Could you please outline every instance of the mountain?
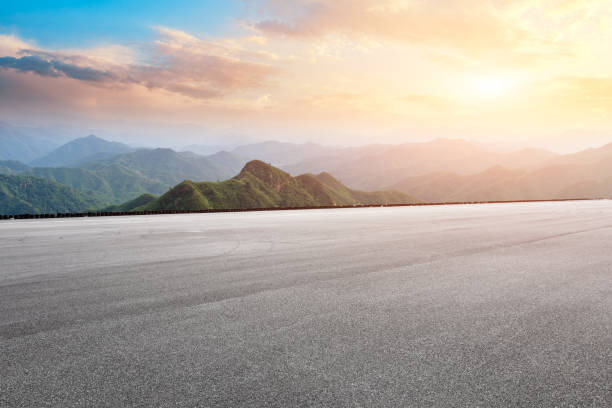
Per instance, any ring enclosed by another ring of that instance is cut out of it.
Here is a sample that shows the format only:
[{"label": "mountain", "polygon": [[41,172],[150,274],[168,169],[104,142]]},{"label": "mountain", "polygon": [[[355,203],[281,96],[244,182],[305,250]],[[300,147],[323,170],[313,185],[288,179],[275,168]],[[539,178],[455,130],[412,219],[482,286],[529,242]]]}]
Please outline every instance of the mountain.
[{"label": "mountain", "polygon": [[255,160],[246,164],[239,174],[233,178],[222,182],[202,182],[184,181],[156,200],[136,209],[141,210],[185,210],[296,207],[372,204],[401,203],[415,203],[415,199],[405,194],[396,191],[366,192],[349,189],[327,173],[317,175],[305,174],[294,178],[287,173],[261,161]]},{"label": "mountain", "polygon": [[420,176],[410,177],[388,187],[414,195],[427,202],[480,201],[496,201],[516,199],[514,194],[509,191],[509,184],[514,183],[526,171],[518,170],[508,170],[497,165],[483,172],[470,175],[462,175],[450,172],[438,172]]},{"label": "mountain", "polygon": [[[148,179],[161,183],[168,187],[172,186],[186,179],[195,179],[209,181],[214,181],[226,179],[232,176],[242,167],[244,161],[227,152],[222,152],[209,156],[201,156],[191,152],[176,152],[170,149],[159,148],[157,149],[144,149],[82,164],[83,168],[97,172],[110,166],[119,166],[137,173]],[[156,193],[149,190],[148,193]]]},{"label": "mountain", "polygon": [[247,160],[260,160],[278,166],[282,166],[294,164],[307,160],[334,154],[339,149],[337,148],[311,143],[298,144],[273,141],[267,141],[258,143],[240,146],[232,150],[231,153],[239,157],[245,158]]},{"label": "mountain", "polygon": [[17,161],[9,160],[4,161],[0,161],[0,174],[17,174],[22,173],[29,170],[29,166]]},{"label": "mountain", "polygon": [[205,156],[212,155],[219,152],[231,150],[233,147],[230,145],[209,145],[191,144],[193,145],[188,145],[183,148],[183,151],[193,152],[200,155]]},{"label": "mountain", "polygon": [[121,143],[108,141],[95,136],[94,134],[86,137],[75,139],[59,147],[43,157],[32,161],[31,166],[66,167],[75,166],[82,162],[84,162],[96,157],[114,155],[125,153],[134,150],[128,146]]},{"label": "mountain", "polygon": [[89,197],[104,206],[119,204],[144,194],[161,195],[178,182],[190,178],[198,178],[204,180],[214,180],[225,179],[236,173],[245,162],[226,152],[221,152],[211,156],[205,157],[189,152],[178,153],[168,149],[143,150],[104,158],[81,164],[82,167],[29,167],[17,162],[0,162],[0,173],[9,174],[22,174],[50,180],[67,186]]},{"label": "mountain", "polygon": [[144,206],[157,199],[155,196],[150,194],[142,194],[136,198],[120,205],[115,205],[104,208],[102,211],[109,212],[128,212],[140,207]]},{"label": "mountain", "polygon": [[583,164],[591,164],[612,158],[612,142],[598,148],[591,148],[578,152],[559,156],[546,162],[545,164],[551,166],[549,165]]},{"label": "mountain", "polygon": [[71,212],[79,212],[99,207],[100,203],[93,199],[81,194],[70,188],[52,181],[30,176],[12,175],[0,175],[0,214],[38,213]]},{"label": "mountain", "polygon": [[93,170],[78,168],[50,167],[35,167],[28,170],[25,174],[54,181],[72,188],[98,201],[103,205],[116,204],[124,202],[144,193],[161,194],[167,190],[169,186],[159,181],[150,179],[140,173],[117,164],[113,164]]},{"label": "mountain", "polygon": [[38,134],[32,130],[13,126],[0,122],[0,160],[16,161],[25,162],[29,162],[50,152],[60,144],[56,141],[46,136]]},{"label": "mountain", "polygon": [[369,149],[349,150],[339,155],[309,160],[295,165],[285,166],[284,170],[294,174],[305,172],[315,173],[325,171],[332,173],[342,182],[352,187],[366,189],[377,189],[398,183],[408,177],[420,176],[432,173],[451,172],[466,175],[483,171],[493,166],[498,165],[511,169],[534,168],[556,157],[555,153],[537,149],[527,149],[508,153],[488,151],[476,145],[463,140],[439,139],[430,142],[385,146],[376,145]]},{"label": "mountain", "polygon": [[582,152],[556,157],[544,163],[541,167],[525,170],[510,170],[498,166],[476,174],[464,175],[451,172],[433,173],[421,176],[407,178],[388,187],[419,197],[426,201],[442,202],[449,201],[488,201],[566,199],[579,198],[612,198],[612,145],[607,145],[597,149],[589,149]]}]

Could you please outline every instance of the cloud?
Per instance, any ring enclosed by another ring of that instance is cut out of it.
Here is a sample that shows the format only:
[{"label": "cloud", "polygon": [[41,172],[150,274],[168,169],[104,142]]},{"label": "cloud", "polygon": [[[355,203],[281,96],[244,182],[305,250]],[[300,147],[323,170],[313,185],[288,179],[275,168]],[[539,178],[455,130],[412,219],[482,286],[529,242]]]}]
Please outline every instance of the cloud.
[{"label": "cloud", "polygon": [[[155,28],[161,37],[151,46],[146,48],[146,53],[141,60],[126,62],[124,49],[120,49],[122,58],[116,61],[111,60],[113,55],[117,55],[117,47],[107,47],[111,52],[100,52],[100,48],[94,50],[91,56],[83,49],[80,54],[30,48],[15,50],[16,56],[0,55],[0,69],[36,74],[42,77],[53,78],[63,77],[108,87],[121,88],[132,85],[144,86],[149,89],[161,89],[195,99],[221,98],[229,94],[264,85],[268,77],[274,73],[275,69],[258,61],[249,61],[244,58],[243,51],[235,46],[217,44],[203,40],[182,31],[159,27]],[[13,37],[0,36],[0,44],[21,45],[30,45]]]},{"label": "cloud", "polygon": [[168,91],[178,93],[184,95],[189,96],[196,99],[213,99],[221,97],[220,93],[214,90],[200,87],[175,83],[173,84],[169,84],[164,88]]},{"label": "cloud", "polygon": [[313,1],[304,0],[296,2],[297,6],[288,12],[285,5],[282,13],[277,1],[265,2],[273,17],[255,22],[254,27],[269,35],[279,35],[295,37],[310,37],[338,33],[371,36],[411,44],[422,44],[456,48],[469,52],[483,52],[512,46],[523,41],[528,37],[528,33],[518,24],[510,24],[501,12],[486,2],[444,0],[443,2],[383,0],[347,0]]},{"label": "cloud", "polygon": [[[297,0],[289,3],[276,0],[252,0],[264,11],[259,19],[250,22],[250,26],[256,31],[269,37],[295,39],[303,41],[341,36],[360,42],[370,38],[380,41],[414,47],[426,47],[437,52],[456,54],[474,61],[521,66],[539,65],[543,63],[554,63],[575,55],[576,36],[580,29],[592,31],[595,18],[601,19],[611,12],[610,7],[600,0],[555,0],[551,1],[529,0],[367,0]],[[610,25],[597,20],[600,26]]]},{"label": "cloud", "polygon": [[559,96],[556,103],[582,107],[590,109],[595,108],[595,109],[604,110],[609,112],[612,108],[612,78],[606,77],[567,76],[558,78],[548,84],[548,88],[550,92]]},{"label": "cloud", "polygon": [[0,56],[17,56],[19,51],[25,49],[34,49],[33,45],[15,36],[11,35],[0,35]]},{"label": "cloud", "polygon": [[82,67],[68,63],[53,59],[47,59],[34,55],[30,55],[17,58],[15,57],[0,57],[0,68],[6,69],[11,68],[21,72],[32,72],[41,76],[54,77],[65,76],[69,78],[85,81],[91,81],[95,82],[109,80],[113,78],[112,74],[108,72],[96,70],[89,67]]},{"label": "cloud", "polygon": [[[0,103],[5,113],[8,106],[18,111],[41,105],[40,112],[58,112],[63,104],[68,115],[82,112],[93,117],[105,115],[122,120],[134,112],[142,117],[212,123],[227,115],[229,125],[250,127],[254,117],[268,124],[297,122],[308,125],[324,119],[340,129],[357,127],[356,122],[407,128],[417,123],[466,129],[483,125],[502,131],[524,125],[523,129],[571,126],[598,120],[612,109],[612,90],[605,76],[612,68],[612,60],[606,47],[612,38],[610,2],[572,0],[345,0],[247,0],[261,7],[233,26],[236,30],[229,36],[198,35],[167,27],[153,27],[155,39],[145,43],[116,45],[100,43],[91,48],[51,49],[38,46],[32,41],[0,34]],[[513,87],[505,94],[485,101],[472,84],[486,77],[517,78]],[[381,129],[367,126],[358,127],[364,134]]]}]

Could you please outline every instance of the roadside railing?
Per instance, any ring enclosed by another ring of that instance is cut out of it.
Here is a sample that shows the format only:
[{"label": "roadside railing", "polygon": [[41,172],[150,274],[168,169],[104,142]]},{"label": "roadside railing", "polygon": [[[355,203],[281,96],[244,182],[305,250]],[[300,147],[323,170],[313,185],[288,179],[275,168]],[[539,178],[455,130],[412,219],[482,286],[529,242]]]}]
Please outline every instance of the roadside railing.
[{"label": "roadside railing", "polygon": [[20,214],[6,215],[8,214],[0,214],[0,220],[23,219],[40,219],[63,218],[101,217],[114,216],[162,215],[179,214],[193,214],[216,213],[239,212],[270,211],[304,210],[323,209],[369,208],[374,207],[394,207],[427,206],[460,205],[489,204],[518,203],[541,202],[589,201],[600,199],[580,198],[575,199],[532,200],[500,201],[477,201],[457,202],[423,203],[389,204],[375,204],[344,206],[323,206],[289,207],[254,208],[236,209],[217,209],[195,210],[170,210],[148,211],[110,212],[90,212],[68,213]]}]

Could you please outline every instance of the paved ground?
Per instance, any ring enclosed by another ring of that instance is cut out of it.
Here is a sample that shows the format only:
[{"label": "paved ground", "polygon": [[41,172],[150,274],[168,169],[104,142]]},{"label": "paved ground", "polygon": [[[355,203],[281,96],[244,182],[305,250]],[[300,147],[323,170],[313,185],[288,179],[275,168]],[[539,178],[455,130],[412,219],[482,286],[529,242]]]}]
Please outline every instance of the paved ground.
[{"label": "paved ground", "polygon": [[612,201],[431,207],[382,208],[14,221],[0,221],[0,407],[224,406],[269,406],[612,407]]}]

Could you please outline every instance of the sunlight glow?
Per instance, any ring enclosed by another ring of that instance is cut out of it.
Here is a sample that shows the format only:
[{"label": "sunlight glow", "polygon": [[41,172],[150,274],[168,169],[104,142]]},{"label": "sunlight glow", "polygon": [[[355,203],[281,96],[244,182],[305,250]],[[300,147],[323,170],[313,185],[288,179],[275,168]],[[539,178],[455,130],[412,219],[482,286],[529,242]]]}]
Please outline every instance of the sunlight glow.
[{"label": "sunlight glow", "polygon": [[489,99],[494,99],[502,97],[508,94],[512,89],[514,84],[510,79],[500,76],[484,76],[475,79],[472,84],[473,92],[479,97]]}]

